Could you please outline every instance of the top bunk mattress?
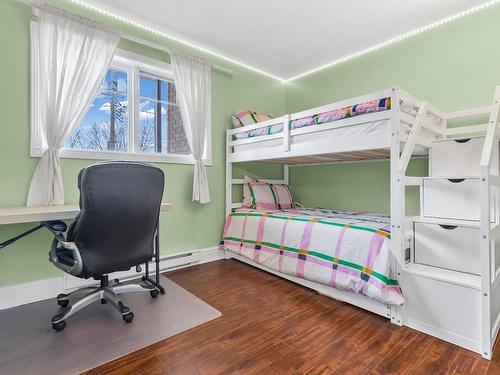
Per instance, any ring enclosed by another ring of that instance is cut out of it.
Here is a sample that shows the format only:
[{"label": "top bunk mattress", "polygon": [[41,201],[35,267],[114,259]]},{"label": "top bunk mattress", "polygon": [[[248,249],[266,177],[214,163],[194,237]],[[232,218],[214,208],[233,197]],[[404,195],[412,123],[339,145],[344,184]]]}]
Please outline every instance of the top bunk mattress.
[{"label": "top bunk mattress", "polygon": [[313,208],[301,208],[265,211],[247,208],[240,208],[229,214],[226,220],[220,246],[276,271],[314,281],[346,291],[362,294],[384,304],[393,305],[401,305],[404,300],[393,269],[395,260],[390,250],[390,217],[369,213]]},{"label": "top bunk mattress", "polygon": [[[290,121],[290,129],[292,130],[308,126],[324,124],[364,114],[385,111],[391,109],[391,97],[375,100],[374,100],[330,111],[324,112]],[[242,139],[271,134],[279,133],[283,131],[283,124],[275,124],[267,127],[251,130],[246,132],[238,133],[235,135],[237,139]]]}]

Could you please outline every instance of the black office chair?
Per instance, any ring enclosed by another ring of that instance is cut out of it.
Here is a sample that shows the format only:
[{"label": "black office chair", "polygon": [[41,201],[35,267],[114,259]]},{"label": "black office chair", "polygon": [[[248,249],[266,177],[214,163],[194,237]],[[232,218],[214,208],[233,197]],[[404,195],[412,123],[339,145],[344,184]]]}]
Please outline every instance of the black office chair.
[{"label": "black office chair", "polygon": [[[118,295],[126,292],[145,291],[156,297],[159,293],[158,287],[144,278],[139,282],[122,283],[117,280],[109,283],[108,274],[118,271],[124,271],[151,261],[154,253],[154,244],[164,186],[164,175],[161,169],[145,164],[126,162],[98,163],[82,170],[78,177],[78,187],[80,191],[80,213],[69,226],[66,238],[64,236],[66,225],[59,221],[41,223],[55,235],[50,252],[50,261],[57,267],[67,273],[80,278],[100,280],[100,286],[81,288],[69,294],[60,294],[56,299],[62,311],[52,318],[52,327],[58,331],[65,329],[67,318],[93,302],[110,303],[121,313],[124,321],[130,323],[135,315],[124,305]],[[70,297],[85,293],[78,301],[69,305]]]}]

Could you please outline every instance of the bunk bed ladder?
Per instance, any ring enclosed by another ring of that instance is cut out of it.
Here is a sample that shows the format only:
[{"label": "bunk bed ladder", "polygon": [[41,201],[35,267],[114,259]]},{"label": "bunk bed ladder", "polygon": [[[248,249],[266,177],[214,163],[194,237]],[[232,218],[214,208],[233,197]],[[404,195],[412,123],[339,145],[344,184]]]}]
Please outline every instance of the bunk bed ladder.
[{"label": "bunk bed ladder", "polygon": [[420,106],[418,111],[414,122],[409,133],[405,146],[401,155],[398,161],[398,170],[404,174],[407,168],[418,138],[420,134],[424,120],[425,115],[429,104],[427,101],[423,101]]},{"label": "bunk bed ladder", "polygon": [[[401,155],[397,158],[398,147],[393,139],[393,151],[391,155],[391,169],[397,159],[397,167],[392,174],[391,213],[393,220],[394,245],[399,248],[403,269],[401,283],[406,301],[403,310],[403,324],[480,353],[485,358],[490,359],[492,348],[500,327],[500,258],[496,259],[495,245],[500,246],[500,212],[498,186],[500,186],[498,124],[500,113],[500,87],[496,87],[493,106],[448,113],[442,113],[427,102],[421,102]],[[430,142],[429,154],[429,177],[409,177],[405,175],[413,150],[424,128],[435,132],[436,140]],[[416,217],[405,217],[405,186],[420,186],[420,215]],[[448,121],[473,117],[478,115],[489,115],[489,123],[472,125],[461,128],[448,128]],[[425,118],[429,112],[443,119],[442,123],[429,126]],[[406,247],[403,239],[403,233],[411,238]],[[399,229],[405,224],[411,224],[404,233]],[[472,134],[473,138],[460,138]],[[396,184],[403,180],[402,188]],[[405,248],[410,249],[409,254],[405,254]]]}]

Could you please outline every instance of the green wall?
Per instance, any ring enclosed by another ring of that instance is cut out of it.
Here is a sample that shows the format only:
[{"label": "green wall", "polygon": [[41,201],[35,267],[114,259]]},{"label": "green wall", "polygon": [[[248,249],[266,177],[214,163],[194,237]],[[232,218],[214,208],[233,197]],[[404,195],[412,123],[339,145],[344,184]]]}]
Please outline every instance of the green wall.
[{"label": "green wall", "polygon": [[[500,83],[500,6],[497,5],[367,55],[288,83],[286,94],[286,106],[288,114],[294,112],[398,85],[417,98],[428,100],[444,110],[456,110],[491,104],[494,87]],[[334,208],[370,210],[376,212],[389,213],[389,164],[385,162],[374,162],[308,167],[296,167],[291,169],[290,176],[294,199],[306,205],[317,205]],[[427,175],[427,168],[425,159],[411,162],[408,173],[415,175]],[[409,214],[418,212],[417,191],[410,190],[407,202]]]},{"label": "green wall", "polygon": [[[389,214],[390,208],[389,196],[390,188],[390,169],[389,162],[384,160],[359,163],[346,163],[331,165],[326,165],[291,167],[290,172],[290,182],[294,200],[306,206],[313,207],[320,207],[359,211],[366,211]],[[412,215],[418,214],[419,208],[419,197],[418,188],[407,186],[406,205],[407,214]],[[427,159],[417,159],[410,162],[406,175],[427,175]]]},{"label": "green wall", "polygon": [[[120,28],[123,31],[151,41],[189,52],[206,58],[217,64],[224,65],[240,74],[233,78],[214,72],[212,78],[213,160],[213,166],[208,168],[208,173],[212,202],[204,206],[191,202],[193,169],[192,165],[158,164],[166,173],[166,185],[164,201],[173,202],[174,210],[161,216],[162,254],[211,247],[218,244],[224,217],[225,159],[225,131],[230,125],[230,115],[240,109],[251,108],[274,115],[281,115],[285,108],[285,89],[283,84],[267,77],[213,58],[168,42],[156,36],[92,13],[66,1],[60,0],[50,2]],[[38,160],[29,156],[29,22],[33,17],[29,7],[14,0],[0,0],[0,9],[0,207],[25,206],[30,180]],[[57,276],[58,272],[48,261],[47,255],[50,243],[50,235],[40,232],[21,240],[0,252],[0,287]],[[76,203],[78,199],[76,180],[79,170],[94,162],[89,160],[62,159],[62,167],[64,175],[65,197],[67,203]],[[0,242],[33,226],[28,224],[0,226]],[[159,59],[169,59],[166,55],[132,43],[122,43],[121,47]]]}]

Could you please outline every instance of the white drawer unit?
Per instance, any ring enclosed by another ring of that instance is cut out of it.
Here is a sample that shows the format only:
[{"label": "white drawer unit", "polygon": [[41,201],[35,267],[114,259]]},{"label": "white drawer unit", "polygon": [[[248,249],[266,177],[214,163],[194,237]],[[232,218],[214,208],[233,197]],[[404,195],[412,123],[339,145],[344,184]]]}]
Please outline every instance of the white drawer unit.
[{"label": "white drawer unit", "polygon": [[404,325],[434,336],[478,353],[482,353],[481,338],[481,291],[476,289],[415,274],[408,272],[404,272],[404,283],[405,303],[402,308],[403,312]]},{"label": "white drawer unit", "polygon": [[[484,137],[443,140],[433,142],[430,151],[430,175],[437,177],[460,176],[471,176],[475,177],[480,175],[480,160],[482,153],[484,142]],[[496,174],[498,166],[498,147],[493,147],[491,166],[491,173]]]},{"label": "white drawer unit", "polygon": [[479,275],[481,270],[480,241],[480,232],[479,227],[449,225],[420,222],[414,222],[414,261],[417,263],[451,270]]},{"label": "white drawer unit", "polygon": [[[422,216],[429,218],[439,218],[457,220],[480,221],[480,193],[479,178],[424,178],[423,183],[422,206]],[[493,203],[491,211],[491,222],[496,220],[494,207]],[[491,194],[492,201],[495,201],[495,195]]]}]

